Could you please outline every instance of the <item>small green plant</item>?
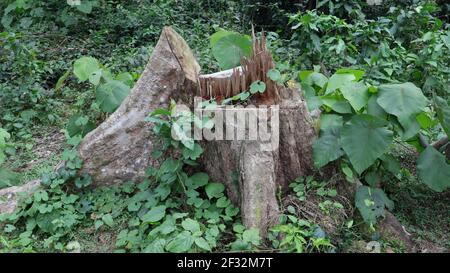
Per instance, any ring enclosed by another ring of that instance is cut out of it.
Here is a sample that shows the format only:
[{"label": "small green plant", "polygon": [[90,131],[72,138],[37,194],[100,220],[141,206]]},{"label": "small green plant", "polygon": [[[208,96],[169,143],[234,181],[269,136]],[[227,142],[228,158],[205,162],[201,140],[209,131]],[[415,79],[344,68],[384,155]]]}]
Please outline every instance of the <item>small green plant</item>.
[{"label": "small green plant", "polygon": [[76,201],[79,199],[79,195],[70,193],[71,184],[69,182],[75,181],[75,186],[79,188],[89,185],[86,181],[80,182],[80,179],[89,180],[86,175],[80,178],[76,175],[81,166],[81,161],[78,156],[75,148],[82,139],[79,137],[68,139],[68,143],[72,148],[67,149],[63,152],[62,159],[66,160],[66,164],[55,172],[43,175],[41,182],[42,188],[37,190],[30,196],[24,194],[21,206],[18,210],[11,214],[5,214],[0,216],[0,222],[7,223],[4,228],[5,233],[18,233],[18,239],[14,240],[10,242],[10,249],[22,248],[26,251],[33,251],[32,241],[39,235],[45,234],[49,236],[44,240],[43,244],[46,248],[51,246],[58,250],[63,250],[63,244],[58,240],[72,231],[70,230],[81,221],[85,216],[78,212]]},{"label": "small green plant", "polygon": [[[73,73],[80,83],[88,82],[95,88],[95,102],[91,105],[90,109],[99,109],[104,112],[109,113],[113,113],[120,105],[124,99],[125,99],[134,83],[135,78],[130,73],[126,72],[115,75],[110,72],[109,69],[102,65],[93,57],[82,57],[75,61],[73,67]],[[95,124],[89,120],[89,117],[83,114],[76,114],[71,117],[67,125],[67,130],[70,136],[80,134],[83,136],[95,128]],[[61,89],[68,77],[71,71],[69,69],[58,81],[55,88],[57,90]]]},{"label": "small green plant", "polygon": [[235,223],[233,226],[233,231],[235,232],[236,240],[231,243],[230,247],[232,251],[253,251],[257,249],[257,247],[261,245],[262,243],[261,236],[260,238],[259,230],[254,228],[252,229],[246,229],[243,225],[239,223]]},{"label": "small green plant", "polygon": [[74,62],[73,72],[79,81],[79,82],[83,82],[87,81],[95,86],[95,90],[96,102],[103,111],[109,113],[114,112],[128,94],[130,89],[134,82],[133,76],[127,72],[114,75],[104,66],[100,64],[94,57],[82,57]]},{"label": "small green plant", "polygon": [[297,198],[301,201],[306,201],[307,195],[311,193],[311,191],[315,191],[314,194],[323,197],[334,197],[337,195],[337,191],[334,189],[330,189],[326,187],[328,183],[324,182],[315,180],[313,176],[309,176],[305,177],[300,177],[296,179],[291,183],[289,185],[295,193]]},{"label": "small green plant", "polygon": [[[271,233],[269,236],[274,247],[285,252],[294,252],[298,253],[311,252],[330,252],[334,247],[326,236],[325,232],[320,227],[302,219],[299,219],[290,213],[295,213],[295,209],[292,207],[288,207],[289,214],[283,216],[281,220],[281,224],[271,229]],[[280,240],[277,238],[283,238]]]},{"label": "small green plant", "polygon": [[232,97],[226,99],[222,101],[222,105],[225,105],[234,102],[239,102],[244,103],[248,101],[253,95],[258,94],[264,93],[266,89],[266,85],[264,82],[260,81],[254,81],[250,86],[249,90],[247,91],[242,92]]},{"label": "small green plant", "polygon": [[10,154],[11,152],[10,148],[11,150],[13,147],[12,143],[6,142],[10,139],[10,135],[7,131],[0,127],[0,189],[4,187],[10,186],[14,185],[17,181],[18,179],[18,175],[14,173],[3,167],[1,166],[5,163],[8,151]]},{"label": "small green plant", "polygon": [[[195,122],[194,116],[191,112],[185,111],[178,112],[173,101],[169,109],[157,109],[145,120],[154,123],[153,132],[161,138],[161,148],[153,151],[156,159],[168,154],[178,154],[177,157],[170,156],[162,162],[159,168],[150,167],[147,172],[149,179],[146,185],[151,187],[152,199],[143,204],[134,203],[128,208],[137,211],[143,209],[148,211],[139,217],[145,223],[149,223],[153,228],[147,237],[147,245],[144,251],[153,252],[185,252],[193,250],[200,251],[210,251],[217,246],[220,232],[225,230],[226,224],[231,222],[240,210],[233,206],[224,193],[225,188],[223,184],[209,181],[208,174],[200,172],[190,174],[185,171],[187,166],[195,167],[197,165],[195,161],[200,157],[203,151],[200,145],[187,135],[187,131],[192,123],[202,126],[209,126],[199,121]],[[117,242],[119,246],[127,246],[127,240]],[[185,207],[188,212],[174,212],[181,207]],[[172,129],[179,138],[175,139],[171,136]],[[171,152],[174,148],[181,152],[177,153]],[[182,226],[176,224],[178,218]],[[128,239],[130,231],[125,232]],[[133,230],[133,234],[139,233]]]}]

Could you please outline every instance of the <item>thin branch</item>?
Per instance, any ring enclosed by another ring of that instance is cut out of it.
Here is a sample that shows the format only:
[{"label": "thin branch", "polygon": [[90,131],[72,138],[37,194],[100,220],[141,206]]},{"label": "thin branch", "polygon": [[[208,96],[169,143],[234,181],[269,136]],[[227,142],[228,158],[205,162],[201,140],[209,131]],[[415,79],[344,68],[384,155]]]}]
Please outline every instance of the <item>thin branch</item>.
[{"label": "thin branch", "polygon": [[449,142],[449,140],[448,136],[446,136],[433,143],[432,145],[435,149],[439,150],[442,147]]}]

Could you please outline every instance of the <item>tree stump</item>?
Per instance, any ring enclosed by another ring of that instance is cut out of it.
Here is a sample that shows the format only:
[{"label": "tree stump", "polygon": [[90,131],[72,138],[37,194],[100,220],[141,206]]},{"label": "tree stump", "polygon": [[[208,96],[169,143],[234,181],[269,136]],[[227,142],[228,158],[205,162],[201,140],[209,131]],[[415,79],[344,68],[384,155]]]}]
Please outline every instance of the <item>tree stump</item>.
[{"label": "tree stump", "polygon": [[95,185],[109,185],[129,181],[142,179],[147,168],[158,163],[151,159],[151,154],[154,144],[154,139],[150,132],[150,125],[144,121],[145,117],[155,109],[167,106],[171,98],[176,100],[194,94],[200,68],[189,47],[183,39],[171,27],[165,27],[153,52],[150,60],[140,78],[128,96],[118,109],[97,128],[85,136],[79,148],[80,155],[84,163],[81,172],[91,174]]},{"label": "tree stump", "polygon": [[278,137],[275,149],[271,150],[265,149],[267,143],[260,140],[223,140],[202,142],[205,152],[202,159],[203,166],[213,180],[225,184],[230,198],[241,210],[243,222],[247,227],[257,227],[264,236],[268,227],[278,222],[279,208],[276,194],[282,194],[288,187],[289,182],[300,176],[308,174],[312,168],[312,144],[315,134],[305,103],[300,96],[299,90],[287,89],[268,79],[267,71],[274,67],[271,55],[266,48],[264,36],[260,42],[254,41],[253,54],[251,58],[243,60],[240,68],[214,74],[199,76],[199,67],[191,51],[185,41],[171,27],[165,27],[147,67],[130,94],[116,112],[96,129],[87,135],[81,144],[79,150],[84,163],[82,171],[90,174],[93,178],[95,185],[107,185],[132,180],[141,180],[147,167],[158,165],[150,156],[155,141],[151,135],[149,125],[144,122],[144,118],[155,109],[167,106],[169,99],[175,99],[192,107],[195,94],[203,96],[207,94],[216,97],[229,97],[246,90],[252,82],[258,80],[266,82],[267,90],[252,101],[257,105],[279,106],[277,116],[279,120]]},{"label": "tree stump", "polygon": [[[266,124],[271,130],[272,137],[270,141],[264,140],[264,135],[252,140],[248,136],[250,132],[246,131],[244,140],[237,139],[229,140],[205,141],[203,145],[205,151],[202,160],[203,166],[213,180],[223,182],[226,186],[228,195],[235,205],[240,206],[243,223],[247,226],[259,228],[263,237],[268,228],[278,222],[280,211],[278,203],[278,197],[282,197],[288,188],[289,183],[297,178],[311,173],[313,164],[312,155],[312,143],[315,137],[315,130],[305,102],[300,96],[300,89],[289,89],[281,86],[267,76],[269,70],[274,68],[272,57],[266,47],[264,33],[259,41],[254,38],[252,56],[243,59],[239,68],[212,74],[199,76],[200,96],[229,97],[250,89],[251,84],[257,81],[265,82],[266,88],[263,93],[254,95],[251,100],[252,106],[244,108],[248,113],[256,113],[259,106],[267,106],[270,114],[267,120],[263,120],[262,125]],[[250,125],[251,121],[244,116],[241,122],[246,123],[241,131],[250,130],[245,125]],[[236,128],[241,125],[237,121]],[[224,111],[232,111],[232,108]]]},{"label": "tree stump", "polygon": [[244,224],[248,227],[258,227],[263,234],[267,229],[278,221],[279,212],[278,197],[282,197],[287,190],[289,183],[298,177],[310,174],[312,170],[312,142],[315,137],[315,132],[304,101],[300,97],[299,90],[291,89],[282,89],[279,95],[283,98],[279,104],[279,132],[278,145],[271,151],[264,148],[265,141],[257,140],[232,140],[206,141],[202,143],[205,151],[202,157],[202,165],[213,180],[221,182],[226,185],[228,195],[234,204],[240,207]]}]

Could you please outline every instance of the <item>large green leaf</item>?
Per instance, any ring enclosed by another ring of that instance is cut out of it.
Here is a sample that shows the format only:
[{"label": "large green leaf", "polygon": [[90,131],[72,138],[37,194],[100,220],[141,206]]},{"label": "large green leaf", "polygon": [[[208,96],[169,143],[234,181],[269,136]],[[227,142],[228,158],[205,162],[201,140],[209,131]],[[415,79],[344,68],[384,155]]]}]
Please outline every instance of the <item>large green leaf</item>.
[{"label": "large green leaf", "polygon": [[113,80],[99,86],[96,91],[96,101],[104,112],[113,113],[126,97],[128,95],[130,88],[122,82],[115,80]]},{"label": "large green leaf", "polygon": [[124,72],[117,75],[116,75],[115,79],[121,82],[122,82],[127,85],[127,86],[132,87],[134,83],[133,76],[128,72]]},{"label": "large green leaf", "polygon": [[360,186],[356,193],[355,200],[355,204],[362,216],[365,222],[372,225],[376,223],[378,217],[384,217],[385,213],[385,208],[392,210],[394,206],[393,202],[388,198],[382,189],[376,188],[370,188],[366,186]]},{"label": "large green leaf", "polygon": [[412,125],[411,121],[413,117],[422,112],[427,104],[427,100],[420,89],[413,84],[414,83],[406,82],[408,83],[380,85],[378,89],[379,95],[377,102],[386,112],[397,117],[400,123],[405,128],[403,129],[408,130],[408,126]]},{"label": "large green leaf", "polygon": [[173,253],[177,253],[186,252],[191,249],[193,242],[194,244],[194,239],[191,234],[191,233],[187,231],[184,231],[180,233],[172,240],[166,245],[166,250]]},{"label": "large green leaf", "polygon": [[304,72],[306,71],[301,71],[303,72],[300,72],[299,76],[302,82],[303,83],[308,85],[312,87],[315,85],[321,88],[323,88],[328,81],[328,78],[322,74],[320,73],[311,71],[311,73],[310,74],[308,70],[307,72],[308,72],[307,76]]},{"label": "large green leaf", "polygon": [[361,82],[349,82],[340,88],[341,92],[343,95],[355,110],[358,111],[366,105],[368,101],[369,97],[368,87],[363,83]]},{"label": "large green leaf", "polygon": [[336,160],[344,154],[343,150],[341,149],[341,145],[338,136],[337,136],[331,132],[326,132],[328,133],[323,134],[320,138],[316,139],[313,144],[313,158],[315,166],[319,168],[324,166],[330,162]]},{"label": "large green leaf", "polygon": [[433,146],[428,146],[421,154],[417,162],[417,167],[420,179],[434,191],[441,192],[450,187],[450,165],[447,164],[445,156],[437,151]]},{"label": "large green leaf", "polygon": [[336,72],[336,74],[353,74],[355,77],[355,81],[358,81],[364,77],[365,71],[361,70],[352,69],[346,68],[341,68],[343,69],[338,69]]},{"label": "large green leaf", "polygon": [[355,80],[357,78],[352,74],[335,74],[330,77],[326,90],[326,94],[332,93],[334,91],[351,82]]},{"label": "large green leaf", "polygon": [[250,56],[252,49],[252,45],[251,41],[248,37],[238,34],[231,34],[223,37],[219,39],[213,48],[213,55],[218,62],[220,67],[223,69],[230,69],[239,66],[241,58],[245,56]]},{"label": "large green leaf", "polygon": [[334,111],[341,114],[348,114],[352,113],[351,105],[343,98],[338,96],[334,94],[327,94],[329,95],[321,96],[320,99],[323,103],[325,105],[329,107]]},{"label": "large green leaf", "polygon": [[323,133],[336,129],[340,130],[340,129],[343,125],[343,118],[341,115],[331,114],[322,114],[320,117],[320,131]]},{"label": "large green leaf", "polygon": [[348,156],[355,170],[360,174],[375,162],[375,160],[386,152],[393,139],[393,132],[386,128],[386,122],[378,118],[368,115],[358,115],[353,117],[350,121],[345,124],[341,131],[341,143],[344,150]]},{"label": "large green leaf", "polygon": [[367,112],[370,115],[378,117],[382,119],[386,119],[387,115],[387,114],[383,109],[377,102],[378,97],[376,96],[378,95],[372,95],[369,99],[368,101]]},{"label": "large green leaf", "polygon": [[402,123],[395,127],[400,136],[402,140],[408,140],[412,138],[418,134],[420,130],[420,125],[418,121],[417,120],[415,115],[413,115],[405,119]]},{"label": "large green leaf", "polygon": [[67,125],[67,131],[69,135],[70,136],[81,135],[82,137],[84,136],[95,128],[95,124],[89,120],[86,116],[79,115],[75,115],[70,118],[70,119]]},{"label": "large green leaf", "polygon": [[434,100],[436,107],[437,116],[441,125],[446,133],[450,138],[450,107],[447,102],[443,98],[436,96]]},{"label": "large green leaf", "polygon": [[164,217],[166,213],[166,206],[160,205],[162,206],[158,206],[154,207],[140,218],[144,222],[150,223],[157,222],[164,218]]},{"label": "large green leaf", "polygon": [[307,84],[303,83],[301,83],[302,90],[304,93],[305,98],[307,103],[308,110],[311,111],[320,107],[323,103],[320,98],[321,97],[316,96],[316,93],[313,87]]},{"label": "large green leaf", "polygon": [[210,45],[211,49],[215,47],[218,41],[222,38],[226,36],[234,34],[239,34],[236,32],[232,31],[228,31],[224,29],[219,29],[217,32],[210,36]]},{"label": "large green leaf", "polygon": [[99,70],[99,64],[97,60],[95,58],[91,57],[83,57],[75,61],[73,70],[75,75],[79,80],[81,82],[88,80],[91,75],[95,72]]}]

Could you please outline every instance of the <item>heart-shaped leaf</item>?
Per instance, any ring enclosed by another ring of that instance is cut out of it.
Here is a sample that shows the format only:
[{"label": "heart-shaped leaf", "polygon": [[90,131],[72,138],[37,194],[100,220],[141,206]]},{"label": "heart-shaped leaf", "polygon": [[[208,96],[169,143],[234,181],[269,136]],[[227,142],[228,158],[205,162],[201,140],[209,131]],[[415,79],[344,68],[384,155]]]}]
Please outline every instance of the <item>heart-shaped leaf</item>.
[{"label": "heart-shaped leaf", "polygon": [[158,206],[154,207],[140,218],[144,222],[151,222],[149,223],[157,222],[164,218],[166,212],[166,206],[160,205],[162,206]]},{"label": "heart-shaped leaf", "polygon": [[91,57],[83,57],[75,61],[73,70],[75,75],[81,83],[87,80],[88,80],[91,75],[95,72],[99,70],[99,64],[97,60],[95,58]]},{"label": "heart-shaped leaf", "polygon": [[355,110],[358,111],[364,107],[367,104],[369,97],[368,87],[363,83],[361,82],[349,82],[340,88],[341,92],[343,95]]},{"label": "heart-shaped leaf", "polygon": [[99,86],[96,91],[96,101],[99,105],[102,110],[109,113],[113,113],[120,105],[127,96],[129,92],[130,88],[126,85],[119,81],[113,80]]},{"label": "heart-shaped leaf", "polygon": [[410,123],[411,118],[422,112],[427,104],[427,100],[420,89],[413,84],[414,83],[406,82],[408,83],[380,85],[378,89],[379,94],[377,102],[386,112],[397,117],[400,123],[406,131],[411,122]]},{"label": "heart-shaped leaf", "polygon": [[328,94],[355,80],[357,78],[352,74],[333,74],[328,81],[328,83],[325,94]]},{"label": "heart-shaped leaf", "polygon": [[166,249],[168,251],[173,253],[177,253],[186,252],[191,249],[193,242],[194,244],[194,239],[191,234],[191,233],[187,231],[182,231],[184,232],[179,233],[176,237],[167,244]]},{"label": "heart-shaped leaf", "polygon": [[250,90],[249,90],[251,94],[253,94],[258,93],[256,92],[263,93],[266,89],[266,84],[264,82],[260,81],[254,81],[250,86]]},{"label": "heart-shaped leaf", "polygon": [[447,164],[445,156],[437,151],[433,146],[428,146],[421,154],[417,162],[417,167],[419,174],[420,179],[434,191],[441,192],[450,187],[450,165]]},{"label": "heart-shaped leaf", "polygon": [[341,145],[338,137],[330,132],[326,132],[328,133],[323,134],[320,138],[316,139],[313,144],[313,155],[314,163],[316,167],[320,168],[324,166],[330,162],[335,160],[342,156],[344,152],[341,147]]},{"label": "heart-shaped leaf", "polygon": [[376,188],[370,188],[366,186],[360,186],[356,193],[355,200],[355,204],[362,216],[365,222],[374,225],[379,217],[384,217],[385,213],[385,208],[392,210],[394,205],[392,201],[388,198],[382,189]]},{"label": "heart-shaped leaf", "polygon": [[279,71],[275,69],[270,69],[267,73],[267,75],[271,80],[276,82],[280,80],[281,79],[281,75],[280,71]]},{"label": "heart-shaped leaf", "polygon": [[225,188],[223,184],[221,183],[209,183],[205,188],[206,193],[209,199],[213,198],[214,197],[219,198],[223,196],[223,192]]},{"label": "heart-shaped leaf", "polygon": [[387,129],[385,121],[369,115],[358,115],[353,117],[350,121],[345,124],[341,131],[341,140],[342,146],[349,158],[355,170],[360,174],[375,162],[375,160],[381,156],[386,152],[393,140],[393,132]]},{"label": "heart-shaped leaf", "polygon": [[239,66],[241,58],[245,56],[250,56],[252,49],[252,45],[251,40],[247,37],[243,35],[237,34],[230,34],[222,37],[215,43],[212,49],[213,55],[218,62],[220,67],[223,69],[230,69]]}]

